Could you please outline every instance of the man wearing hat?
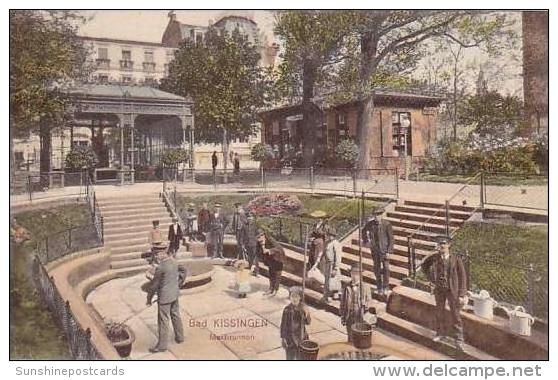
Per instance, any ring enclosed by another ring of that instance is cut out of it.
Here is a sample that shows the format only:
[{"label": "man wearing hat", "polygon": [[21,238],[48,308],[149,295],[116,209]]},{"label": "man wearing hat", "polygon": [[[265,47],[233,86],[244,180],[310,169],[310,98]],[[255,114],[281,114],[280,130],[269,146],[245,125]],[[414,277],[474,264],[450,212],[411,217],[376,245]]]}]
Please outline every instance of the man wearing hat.
[{"label": "man wearing hat", "polygon": [[362,231],[362,239],[365,246],[370,248],[373,261],[377,292],[382,295],[389,291],[389,281],[390,277],[389,266],[389,256],[393,250],[393,230],[390,222],[381,218],[383,211],[382,209],[375,209],[369,217]]},{"label": "man wearing hat", "polygon": [[214,203],[214,209],[210,216],[209,223],[209,234],[208,243],[212,258],[224,258],[223,253],[223,249],[224,233],[228,223],[226,216],[221,212],[221,203]]},{"label": "man wearing hat", "polygon": [[198,219],[197,217],[198,225],[198,232],[206,234],[209,230],[209,222],[211,217],[211,213],[209,209],[208,210],[208,206],[207,202],[203,202],[202,207],[198,213]]},{"label": "man wearing hat", "polygon": [[245,250],[249,264],[249,268],[252,270],[252,274],[257,277],[259,274],[259,258],[257,254],[258,236],[261,232],[259,231],[253,214],[249,213],[247,216],[247,220],[242,227],[240,234],[240,239]]},{"label": "man wearing hat", "polygon": [[247,221],[244,209],[240,203],[235,203],[235,211],[232,218],[232,228],[236,238],[237,244],[237,259],[245,259],[246,252],[241,235],[242,230]]},{"label": "man wearing hat", "polygon": [[[368,284],[361,282],[361,272],[359,264],[354,264],[351,269],[351,280],[350,284],[346,285],[343,290],[343,296],[341,297],[340,312],[342,325],[346,325],[347,331],[348,342],[352,342],[352,325],[358,322],[362,322],[364,314],[368,309],[369,304],[371,300],[371,290]],[[361,297],[361,286],[362,288],[362,300]]]},{"label": "man wearing hat", "polygon": [[310,314],[307,308],[302,302],[302,295],[303,291],[301,287],[294,286],[289,289],[289,297],[291,302],[284,308],[282,315],[280,329],[280,334],[283,348],[285,349],[287,360],[294,360],[298,359],[299,347],[302,341],[308,339],[308,334],[305,326],[311,323],[311,319]]},{"label": "man wearing hat", "polygon": [[[421,265],[422,269],[434,285],[434,293],[436,305],[435,325],[436,329],[436,336],[433,341],[441,341],[446,334],[447,328],[447,322],[451,322],[451,334],[454,337],[457,350],[463,351],[463,326],[460,313],[462,306],[467,303],[467,280],[465,268],[461,258],[457,255],[450,252],[450,244],[451,238],[446,235],[440,235],[435,238],[438,244],[436,253],[426,258]],[[449,311],[450,321],[448,321],[448,314],[445,308],[446,302],[449,304],[450,312]]]},{"label": "man wearing hat", "polygon": [[168,350],[169,318],[173,326],[176,343],[182,343],[184,340],[183,326],[180,315],[179,302],[179,289],[184,282],[186,277],[186,269],[180,265],[164,250],[157,251],[157,257],[160,262],[156,269],[151,283],[148,289],[147,300],[147,305],[151,306],[153,296],[157,293],[158,313],[158,342],[156,346],[150,349],[150,352],[162,352]]},{"label": "man wearing hat", "polygon": [[172,219],[172,223],[169,227],[168,233],[169,249],[169,253],[174,256],[178,250],[180,246],[180,242],[183,238],[183,232],[181,227],[178,221],[178,217],[174,216]]}]

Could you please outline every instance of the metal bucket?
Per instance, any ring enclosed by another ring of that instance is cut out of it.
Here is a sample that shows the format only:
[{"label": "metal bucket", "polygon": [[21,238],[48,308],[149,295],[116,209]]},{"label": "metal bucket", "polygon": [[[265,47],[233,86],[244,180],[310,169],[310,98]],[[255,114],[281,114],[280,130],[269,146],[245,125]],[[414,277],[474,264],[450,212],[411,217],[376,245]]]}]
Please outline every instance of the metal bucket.
[{"label": "metal bucket", "polygon": [[362,349],[369,349],[372,345],[372,327],[370,324],[363,322],[358,322],[353,324],[352,324],[351,328],[353,345],[357,348]]},{"label": "metal bucket", "polygon": [[318,355],[319,350],[319,346],[316,342],[309,340],[305,340],[303,341],[302,341],[299,347],[299,359],[302,360],[316,360]]}]

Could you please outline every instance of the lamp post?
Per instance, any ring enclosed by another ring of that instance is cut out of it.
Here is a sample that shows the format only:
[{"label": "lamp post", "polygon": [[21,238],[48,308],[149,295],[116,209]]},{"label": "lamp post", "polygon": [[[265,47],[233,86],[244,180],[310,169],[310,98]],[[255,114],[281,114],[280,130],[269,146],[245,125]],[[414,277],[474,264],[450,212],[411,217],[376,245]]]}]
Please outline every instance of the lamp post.
[{"label": "lamp post", "polygon": [[403,132],[404,138],[404,156],[403,154],[404,160],[404,174],[405,180],[408,180],[408,164],[407,147],[408,135],[410,132],[410,120],[408,119],[403,119],[401,122],[401,127]]}]

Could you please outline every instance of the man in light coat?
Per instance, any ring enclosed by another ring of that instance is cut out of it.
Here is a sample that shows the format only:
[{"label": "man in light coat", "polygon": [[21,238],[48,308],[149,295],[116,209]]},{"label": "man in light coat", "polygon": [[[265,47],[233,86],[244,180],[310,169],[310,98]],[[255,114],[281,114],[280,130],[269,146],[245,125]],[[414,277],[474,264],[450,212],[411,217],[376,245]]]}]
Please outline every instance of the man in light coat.
[{"label": "man in light coat", "polygon": [[339,298],[339,292],[341,289],[341,273],[340,268],[342,260],[342,248],[341,243],[337,240],[335,228],[329,227],[325,230],[326,236],[325,249],[319,252],[314,265],[312,269],[320,265],[325,278],[324,283],[324,292],[322,302],[329,303],[331,297],[337,301]]},{"label": "man in light coat", "polygon": [[158,343],[154,347],[150,349],[150,352],[162,352],[168,350],[169,318],[172,322],[176,343],[182,343],[184,340],[184,334],[182,321],[180,316],[179,301],[179,289],[184,282],[186,277],[186,269],[177,263],[175,259],[170,254],[163,250],[157,252],[159,263],[155,271],[153,279],[148,289],[147,300],[147,305],[150,306],[154,295],[157,294],[158,312]]}]

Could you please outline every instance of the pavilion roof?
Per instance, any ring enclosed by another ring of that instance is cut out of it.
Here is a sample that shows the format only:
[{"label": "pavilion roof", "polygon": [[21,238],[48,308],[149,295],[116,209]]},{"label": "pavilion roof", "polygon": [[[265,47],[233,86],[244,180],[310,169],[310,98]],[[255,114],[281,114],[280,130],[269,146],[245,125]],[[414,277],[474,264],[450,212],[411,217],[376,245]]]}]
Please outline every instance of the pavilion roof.
[{"label": "pavilion roof", "polygon": [[187,98],[147,86],[133,86],[113,84],[85,84],[65,90],[66,94],[88,97],[115,98],[121,98],[126,97],[132,99],[157,100],[162,101],[166,100],[175,101],[192,102],[191,98]]}]

